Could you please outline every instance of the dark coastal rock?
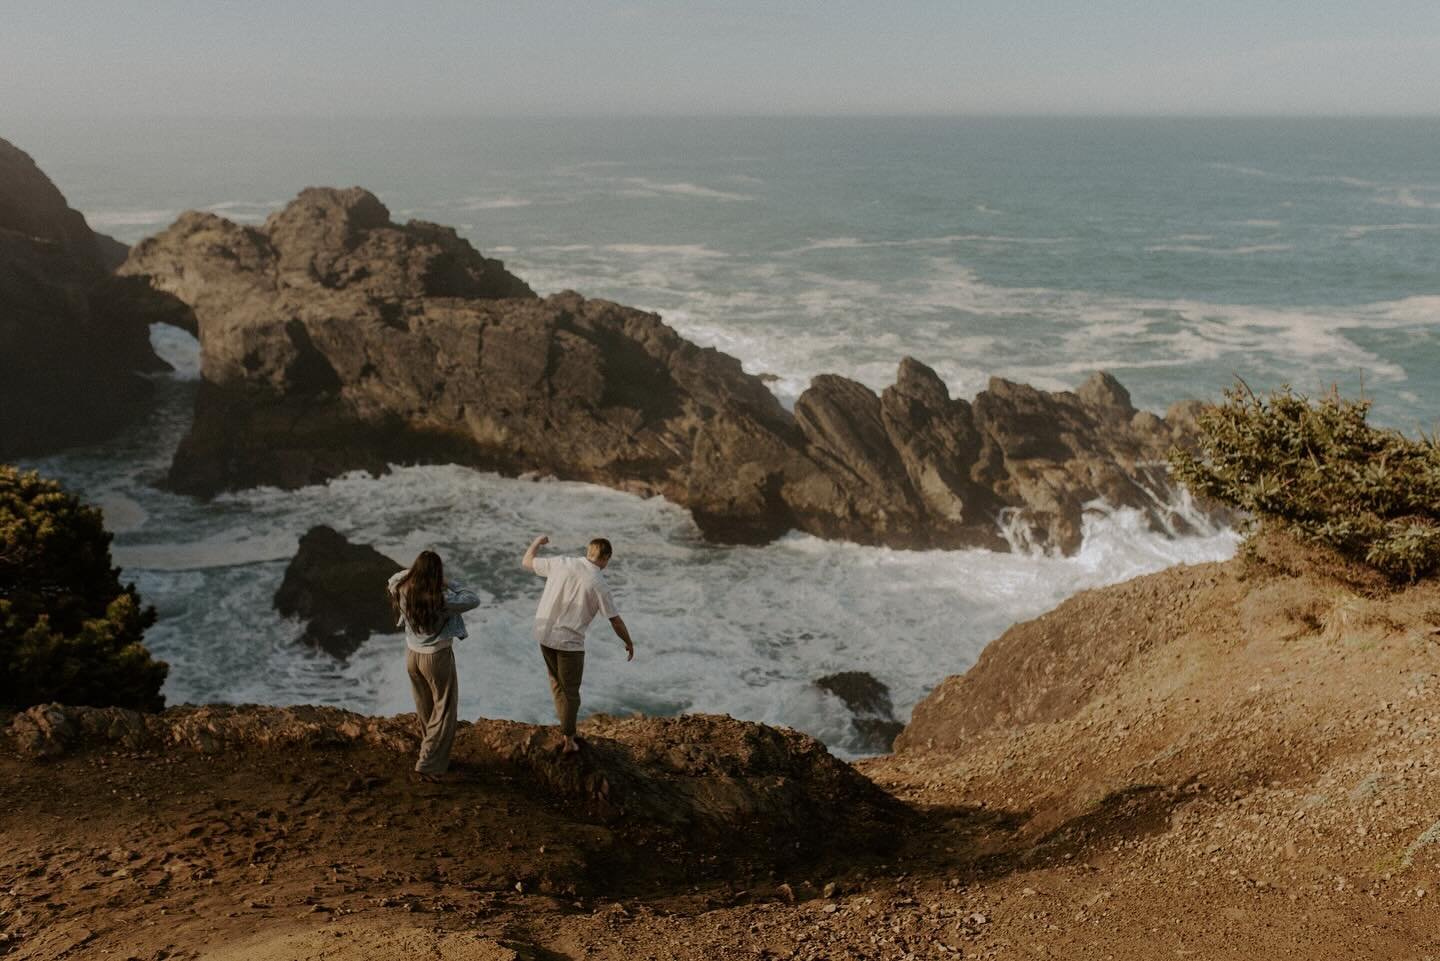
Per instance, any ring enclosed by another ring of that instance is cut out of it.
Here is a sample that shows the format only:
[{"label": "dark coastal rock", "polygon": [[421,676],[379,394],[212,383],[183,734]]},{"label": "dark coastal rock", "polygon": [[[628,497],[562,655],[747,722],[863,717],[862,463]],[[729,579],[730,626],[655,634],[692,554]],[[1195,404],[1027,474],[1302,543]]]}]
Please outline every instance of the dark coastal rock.
[{"label": "dark coastal rock", "polygon": [[115,243],[92,233],[81,214],[69,207],[63,195],[26,153],[0,139],[0,457],[42,453],[72,444],[103,438],[127,420],[150,393],[150,384],[137,373],[168,369],[149,345],[147,309],[164,298],[149,288],[120,283],[108,271],[117,253]]},{"label": "dark coastal rock", "polygon": [[818,376],[790,412],[733,357],[689,343],[653,314],[567,292],[543,298],[447,228],[420,222],[396,225],[383,205],[367,191],[311,188],[259,228],[239,226],[210,213],[187,212],[166,231],[137,245],[121,270],[176,298],[193,311],[202,344],[202,383],[193,428],[176,453],[169,480],[174,489],[203,496],[262,483],[295,488],[356,468],[381,473],[392,463],[455,462],[511,474],[531,473],[593,482],[645,495],[660,494],[688,508],[705,537],[723,542],[762,543],[790,530],[905,548],[980,546],[1005,549],[998,522],[1008,517],[1010,537],[1071,551],[1078,548],[1084,505],[1099,498],[1145,511],[1159,528],[1170,489],[1163,470],[1154,467],[1181,434],[1159,416],[1135,412],[1122,386],[1103,374],[1074,393],[1048,393],[997,379],[972,402],[952,398],[936,373],[909,357],[883,395],[843,376]]},{"label": "dark coastal rock", "polygon": [[852,725],[862,745],[875,751],[888,752],[905,725],[894,717],[894,710],[888,686],[867,672],[847,671],[825,676],[815,681],[816,686],[833,693],[843,701],[852,714]]},{"label": "dark coastal rock", "polygon": [[128,258],[129,249],[128,245],[100,232],[93,232],[100,264],[108,272],[113,272]]},{"label": "dark coastal rock", "polygon": [[298,552],[289,565],[273,601],[280,614],[308,620],[300,641],[319,647],[339,658],[349,657],[373,633],[395,633],[397,619],[386,592],[387,580],[403,567],[370,546],[353,544],[330,527],[322,525],[311,528],[300,540]]}]

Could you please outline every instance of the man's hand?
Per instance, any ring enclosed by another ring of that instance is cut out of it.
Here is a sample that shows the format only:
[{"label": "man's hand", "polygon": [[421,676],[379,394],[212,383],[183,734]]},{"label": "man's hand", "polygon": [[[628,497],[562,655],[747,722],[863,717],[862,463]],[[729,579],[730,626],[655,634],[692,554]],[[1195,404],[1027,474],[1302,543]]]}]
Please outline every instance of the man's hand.
[{"label": "man's hand", "polygon": [[627,653],[627,661],[633,661],[634,657],[634,644],[629,634],[627,626],[619,614],[609,619],[613,630],[620,639],[624,642]]},{"label": "man's hand", "polygon": [[533,544],[538,547],[549,543],[549,539],[548,535],[539,535],[534,539]]}]

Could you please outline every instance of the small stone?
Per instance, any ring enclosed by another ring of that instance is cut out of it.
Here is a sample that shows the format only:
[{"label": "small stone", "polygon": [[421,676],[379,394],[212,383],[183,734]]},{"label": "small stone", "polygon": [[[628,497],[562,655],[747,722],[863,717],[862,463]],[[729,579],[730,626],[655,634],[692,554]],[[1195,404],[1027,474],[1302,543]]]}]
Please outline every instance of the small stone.
[{"label": "small stone", "polygon": [[824,898],[831,898],[835,896],[837,888],[837,885],[833,882],[829,882],[824,886],[822,894]]},{"label": "small stone", "polygon": [[514,886],[514,890],[518,893],[522,893],[523,894],[525,890],[525,886],[523,881],[517,881]]},{"label": "small stone", "polygon": [[782,883],[777,887],[777,891],[787,902],[794,903],[796,899],[795,893],[791,885],[787,883]]}]

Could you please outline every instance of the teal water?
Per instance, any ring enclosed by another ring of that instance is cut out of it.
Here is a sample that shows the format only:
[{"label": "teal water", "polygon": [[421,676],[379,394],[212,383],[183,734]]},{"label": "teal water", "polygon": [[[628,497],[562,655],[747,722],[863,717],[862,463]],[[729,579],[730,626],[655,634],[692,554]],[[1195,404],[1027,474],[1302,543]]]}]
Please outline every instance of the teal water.
[{"label": "teal water", "polygon": [[[0,133],[30,151],[95,227],[133,243],[192,207],[255,223],[307,185],[369,186],[402,218],[449,223],[545,293],[567,288],[656,310],[688,337],[733,353],[790,401],[817,372],[838,371],[883,388],[906,353],[932,364],[960,397],[974,394],[992,374],[1065,389],[1098,367],[1116,372],[1141,406],[1159,410],[1184,397],[1213,397],[1237,375],[1259,389],[1287,383],[1313,393],[1332,385],[1373,398],[1375,420],[1412,431],[1440,420],[1440,120],[1012,120],[880,119],[365,121],[361,120],[7,124]],[[642,653],[635,666],[621,663],[618,644],[598,637],[586,684],[587,710],[712,710],[803,727],[845,752],[857,750],[842,707],[809,683],[830,670],[867,669],[891,685],[901,716],[943,675],[964,669],[1009,623],[1040,613],[1075,591],[1174,563],[1228,557],[1235,538],[1223,530],[1176,542],[1146,530],[1133,515],[1096,505],[1081,555],[1067,559],[977,552],[891,552],[793,536],[764,549],[704,546],[682,510],[583,485],[537,484],[444,467],[406,469],[384,478],[351,477],[290,495],[254,490],[202,505],[153,488],[188,420],[195,345],[159,332],[183,373],[166,381],[153,416],[113,443],[36,462],[108,508],[120,561],[162,613],[149,642],[175,665],[166,692],[173,700],[324,701],[372,711],[407,709],[396,651],[377,640],[343,666],[294,647],[297,628],[268,607],[298,534],[323,520],[402,559],[433,545],[487,598],[470,620],[474,641],[460,653],[463,711],[544,720],[549,704],[525,628],[539,592],[515,565],[530,535],[548,531],[563,549],[605,532],[617,542],[614,582]]]}]

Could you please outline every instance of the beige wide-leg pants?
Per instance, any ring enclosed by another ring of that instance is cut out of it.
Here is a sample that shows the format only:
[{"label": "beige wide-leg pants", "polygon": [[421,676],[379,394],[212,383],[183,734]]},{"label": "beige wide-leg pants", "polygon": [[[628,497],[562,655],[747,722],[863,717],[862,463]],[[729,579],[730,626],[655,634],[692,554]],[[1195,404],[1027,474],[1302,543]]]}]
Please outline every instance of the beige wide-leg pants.
[{"label": "beige wide-leg pants", "polygon": [[452,648],[448,648],[432,653],[418,653],[407,648],[406,665],[412,688],[422,739],[415,771],[426,774],[442,774],[447,768],[457,725],[458,705],[458,680]]},{"label": "beige wide-leg pants", "polygon": [[563,735],[574,736],[576,729],[576,720],[580,704],[580,691],[584,662],[584,651],[560,651],[541,645],[541,651],[545,662],[556,713]]}]

